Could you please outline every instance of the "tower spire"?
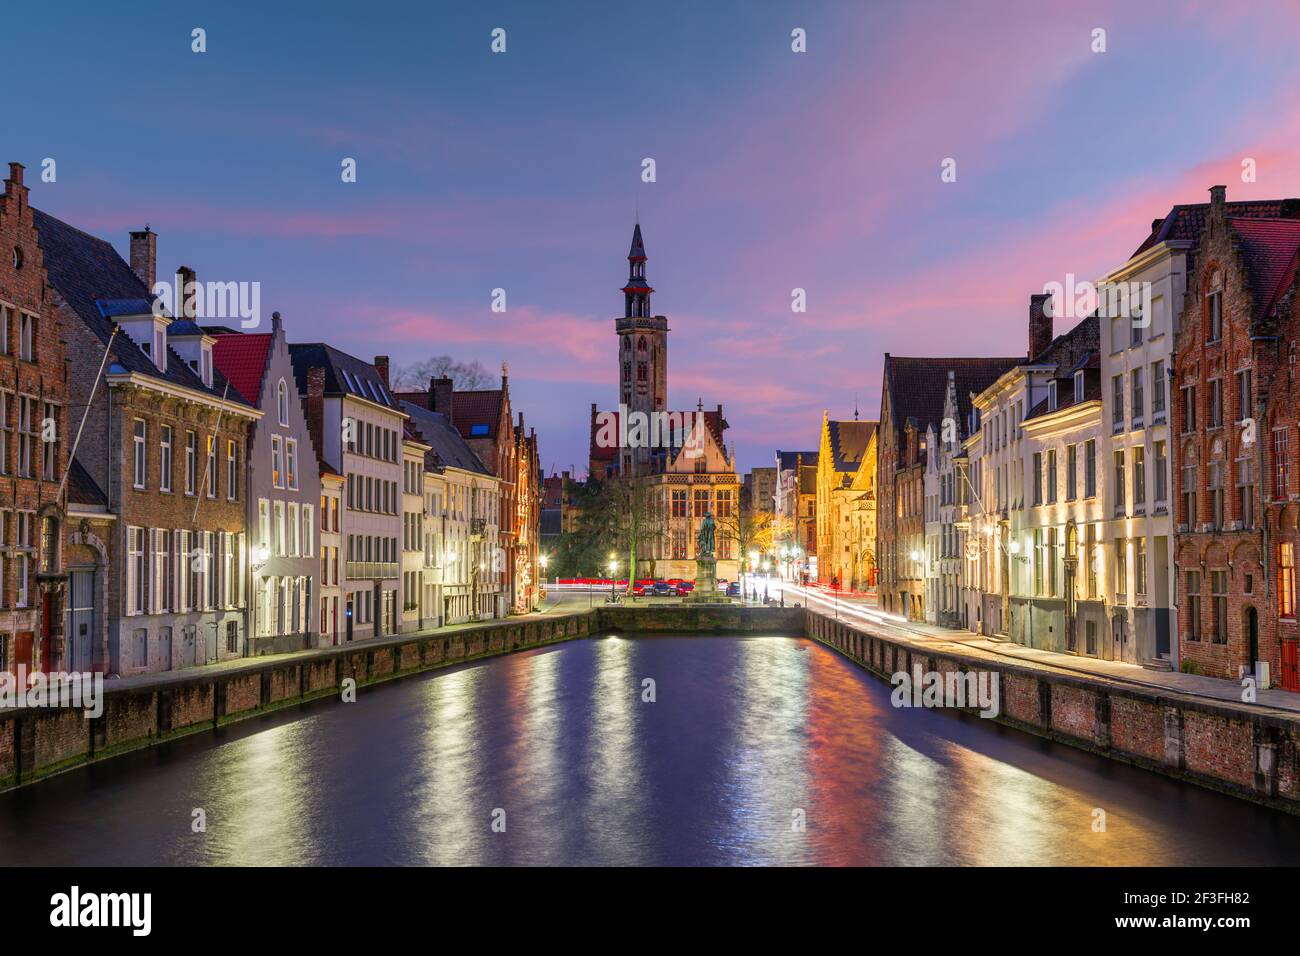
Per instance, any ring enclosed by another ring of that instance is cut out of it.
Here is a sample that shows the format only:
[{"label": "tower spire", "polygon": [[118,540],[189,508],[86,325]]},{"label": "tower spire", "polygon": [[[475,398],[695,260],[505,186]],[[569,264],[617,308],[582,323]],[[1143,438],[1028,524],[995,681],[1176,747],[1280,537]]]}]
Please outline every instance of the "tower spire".
[{"label": "tower spire", "polygon": [[628,255],[629,267],[629,276],[627,284],[622,290],[625,295],[625,317],[632,318],[650,317],[650,294],[654,291],[648,284],[645,277],[646,252],[638,219],[635,225],[630,250]]}]

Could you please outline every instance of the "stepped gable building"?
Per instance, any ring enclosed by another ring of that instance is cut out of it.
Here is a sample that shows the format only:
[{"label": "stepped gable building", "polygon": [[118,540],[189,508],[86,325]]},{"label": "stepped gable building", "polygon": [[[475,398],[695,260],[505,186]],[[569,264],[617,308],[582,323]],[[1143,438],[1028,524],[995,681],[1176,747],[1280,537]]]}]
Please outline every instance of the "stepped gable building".
[{"label": "stepped gable building", "polygon": [[[69,380],[69,404],[86,412],[76,452],[79,506],[103,501],[99,528],[111,527],[112,541],[106,542],[89,526],[70,535],[68,562],[72,595],[70,667],[99,666],[95,651],[104,618],[107,630],[104,670],[122,675],[172,669],[241,656],[246,653],[246,446],[249,426],[262,415],[215,367],[211,351],[216,340],[194,322],[194,300],[184,296],[177,319],[155,305],[157,235],[148,229],[131,233],[129,266],[110,244],[38,210],[32,210],[50,285],[57,294],[56,314],[71,362],[80,372]],[[181,267],[187,289],[195,281],[193,270]]]},{"label": "stepped gable building", "polygon": [[[21,164],[13,162],[0,199],[0,238],[7,250],[0,259],[0,670],[65,669],[70,662],[67,624],[86,627],[76,646],[75,661],[82,670],[103,669],[103,639],[92,622],[66,621],[67,596],[64,543],[69,414],[68,375],[55,301],[47,282],[46,269]],[[92,600],[93,583],[80,574],[76,578],[79,601]]]},{"label": "stepped gable building", "polygon": [[924,478],[926,462],[925,433],[930,426],[941,426],[949,372],[953,372],[959,403],[963,416],[970,408],[970,397],[983,391],[1005,371],[1023,360],[1019,357],[993,358],[966,358],[901,357],[885,354],[878,442],[877,513],[878,598],[882,609],[915,620],[925,620],[924,556],[925,552]]},{"label": "stepped gable building", "polygon": [[276,653],[313,647],[319,632],[320,568],[317,558],[317,512],[322,500],[318,460],[298,390],[280,313],[272,314],[269,333],[213,332],[213,356],[217,369],[245,399],[259,408],[263,416],[252,425],[248,456],[247,524],[250,532],[252,591],[248,608],[252,654]]},{"label": "stepped gable building", "polygon": [[817,460],[816,523],[818,579],[821,583],[856,589],[869,583],[874,571],[876,504],[875,498],[877,421],[831,420],[824,410],[821,432],[821,445]]},{"label": "stepped gable building", "polygon": [[1278,218],[1242,215],[1240,204],[1228,203],[1224,186],[1214,186],[1208,208],[1198,209],[1189,227],[1200,226],[1175,340],[1173,394],[1175,409],[1174,468],[1177,484],[1177,537],[1176,560],[1180,657],[1200,672],[1234,680],[1252,672],[1261,679],[1266,664],[1270,683],[1300,691],[1297,662],[1296,553],[1300,546],[1300,434],[1298,430],[1297,338],[1300,328],[1294,309],[1300,265],[1300,204],[1291,199],[1268,205]]},{"label": "stepped gable building", "polygon": [[588,476],[597,480],[644,480],[653,484],[665,517],[662,534],[640,556],[651,576],[694,580],[697,531],[705,516],[712,513],[718,525],[715,548],[718,579],[736,579],[740,567],[735,535],[726,530],[739,513],[741,485],[735,471],[734,455],[725,446],[726,421],[721,404],[706,412],[701,398],[695,411],[669,412],[667,403],[668,319],[652,313],[650,296],[654,291],[646,279],[647,255],[639,223],[635,224],[629,255],[629,276],[623,289],[625,314],[614,321],[618,344],[619,410],[602,412],[592,404]]}]

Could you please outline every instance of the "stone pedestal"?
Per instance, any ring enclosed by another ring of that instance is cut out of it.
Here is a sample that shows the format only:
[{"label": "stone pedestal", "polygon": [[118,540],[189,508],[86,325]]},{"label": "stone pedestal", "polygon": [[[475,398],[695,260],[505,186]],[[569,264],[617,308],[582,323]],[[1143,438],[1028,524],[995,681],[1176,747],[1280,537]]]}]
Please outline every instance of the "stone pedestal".
[{"label": "stone pedestal", "polygon": [[729,599],[720,593],[717,588],[716,569],[716,558],[696,558],[696,568],[695,587],[693,592],[683,598],[683,603],[730,603]]},{"label": "stone pedestal", "polygon": [[717,592],[716,570],[716,559],[711,558],[697,558],[696,563],[696,573],[695,590],[696,594],[711,595]]}]

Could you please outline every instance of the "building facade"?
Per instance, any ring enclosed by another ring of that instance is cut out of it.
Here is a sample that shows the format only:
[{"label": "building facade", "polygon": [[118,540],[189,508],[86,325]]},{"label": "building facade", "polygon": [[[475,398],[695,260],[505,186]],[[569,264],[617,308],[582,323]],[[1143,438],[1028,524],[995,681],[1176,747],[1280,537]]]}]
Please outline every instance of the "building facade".
[{"label": "building facade", "polygon": [[824,411],[817,464],[815,517],[817,565],[817,578],[822,583],[839,587],[857,589],[869,583],[874,572],[875,522],[876,421],[831,420]]},{"label": "building facade", "polygon": [[324,463],[344,478],[343,510],[341,528],[344,552],[342,641],[349,641],[400,632],[402,437],[407,417],[388,389],[387,383],[376,367],[328,345],[317,343],[289,346],[296,386],[302,396],[312,440]]},{"label": "building facade", "polygon": [[1007,363],[993,381],[972,396],[971,434],[965,443],[972,494],[967,542],[966,617],[973,629],[1033,646],[1064,651],[1071,636],[1099,628],[1096,603],[1104,594],[1080,600],[1079,554],[1085,546],[1095,555],[1101,532],[1096,514],[1102,491],[1099,433],[1100,403],[1096,391],[1099,374],[1097,317],[1086,318],[1067,333],[1054,338],[1052,311],[1047,293],[1030,296],[1028,358]]},{"label": "building facade", "polygon": [[816,577],[816,484],[818,453],[813,451],[777,451],[775,455],[776,481],[774,495],[773,539],[783,579],[793,582]]},{"label": "building facade", "polygon": [[296,384],[284,329],[278,312],[272,315],[270,333],[217,332],[211,352],[217,369],[243,398],[262,413],[252,427],[248,446],[246,506],[250,540],[249,628],[252,654],[280,653],[315,646],[318,632],[319,574],[316,512],[322,496],[317,457]]},{"label": "building facade", "polygon": [[982,392],[1007,369],[1020,360],[1016,358],[959,358],[898,357],[886,353],[878,434],[877,503],[877,559],[879,567],[878,599],[881,609],[914,620],[926,620],[926,540],[925,475],[928,458],[926,434],[944,434],[943,414],[950,372],[962,414],[967,412],[972,395]]},{"label": "building facade", "polygon": [[725,444],[726,421],[721,404],[706,412],[701,398],[695,411],[672,412],[667,407],[667,317],[652,314],[650,297],[653,292],[646,279],[646,252],[638,222],[628,257],[629,277],[624,288],[624,315],[613,320],[618,341],[619,410],[600,413],[595,404],[591,406],[589,476],[599,481],[641,479],[650,484],[659,512],[653,519],[655,527],[637,556],[652,577],[695,580],[697,528],[711,514],[718,526],[715,538],[716,575],[721,580],[734,580],[740,575],[739,530],[741,483],[735,471],[734,453]]},{"label": "building facade", "polygon": [[318,582],[320,617],[317,639],[322,646],[337,646],[340,641],[341,616],[345,611],[343,602],[342,569],[343,540],[341,530],[345,483],[344,477],[317,458],[321,486],[319,550],[320,556]]},{"label": "building facade", "polygon": [[493,573],[493,562],[504,563],[498,523],[502,483],[466,441],[460,429],[442,413],[432,409],[441,396],[431,393],[421,403],[405,399],[401,405],[411,419],[412,430],[429,449],[425,458],[425,510],[423,526],[424,565],[423,618],[438,619],[436,626],[503,616],[509,608],[502,597],[503,573]]},{"label": "building facade", "polygon": [[193,321],[193,271],[181,267],[189,293],[181,297],[181,316],[174,318],[156,305],[152,290],[156,272],[156,235],[148,230],[132,233],[130,266],[110,245],[43,213],[34,211],[50,283],[60,296],[58,315],[72,363],[78,368],[105,371],[71,378],[70,400],[87,411],[75,455],[82,469],[83,491],[93,488],[115,520],[111,524],[114,541],[105,551],[116,563],[107,575],[108,671],[125,675],[184,667],[246,655],[247,494],[246,453],[249,427],[262,416],[215,368],[211,352],[215,340]]},{"label": "building facade", "polygon": [[[11,163],[0,201],[0,236],[9,250],[0,262],[0,670],[103,669],[103,650],[96,639],[94,623],[70,619],[64,546],[69,440],[68,370],[59,324],[21,164]],[[99,583],[89,557],[77,556],[78,601],[87,602]]]},{"label": "building facade", "polygon": [[1180,654],[1186,669],[1232,680],[1253,673],[1259,681],[1298,690],[1295,564],[1300,496],[1297,422],[1300,388],[1296,381],[1297,322],[1292,312],[1300,257],[1300,205],[1292,200],[1276,203],[1272,218],[1257,208],[1253,215],[1226,201],[1226,188],[1213,186],[1191,266],[1175,339],[1174,380],[1178,435],[1173,459],[1178,481],[1176,560]]}]

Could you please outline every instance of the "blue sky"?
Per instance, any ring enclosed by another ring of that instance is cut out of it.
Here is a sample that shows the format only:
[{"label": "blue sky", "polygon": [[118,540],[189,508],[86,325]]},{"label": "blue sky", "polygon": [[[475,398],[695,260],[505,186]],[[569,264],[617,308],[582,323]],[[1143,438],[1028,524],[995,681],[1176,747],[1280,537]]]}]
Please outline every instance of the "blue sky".
[{"label": "blue sky", "polygon": [[[1071,271],[1087,278],[1121,262],[1172,203],[1204,201],[1209,185],[1226,182],[1230,199],[1300,195],[1293,12],[1278,5],[1092,3],[321,3],[295,14],[248,3],[168,3],[15,7],[6,17],[16,49],[0,66],[10,96],[5,159],[25,162],[35,204],[126,249],[127,232],[148,222],[159,234],[160,271],[191,264],[201,279],[261,281],[263,310],[282,312],[292,341],[325,340],[363,357],[389,353],[397,364],[444,352],[495,368],[509,361],[513,400],[539,432],[544,467],[584,469],[589,404],[616,401],[615,335],[633,216],[640,210],[657,310],[670,318],[670,401],[679,408],[724,403],[742,469],[769,462],[774,447],[816,447],[821,413],[877,415],[882,354],[1013,354],[1025,350],[1028,295]],[[490,53],[490,30],[507,29],[507,53]],[[1241,182],[1241,158],[1257,159],[1258,183]],[[342,158],[357,159],[358,182],[340,182]],[[57,160],[57,183],[38,181],[43,158]],[[794,287],[807,289],[808,313],[790,312]],[[807,30],[808,53],[790,51],[792,28]],[[491,289],[507,290],[507,313],[490,312]],[[642,158],[657,160],[657,183],[640,182]],[[191,53],[192,28],[207,30],[207,53]],[[957,159],[957,182],[940,182],[940,162]],[[1106,29],[1106,53],[1091,51],[1093,28]]]}]

